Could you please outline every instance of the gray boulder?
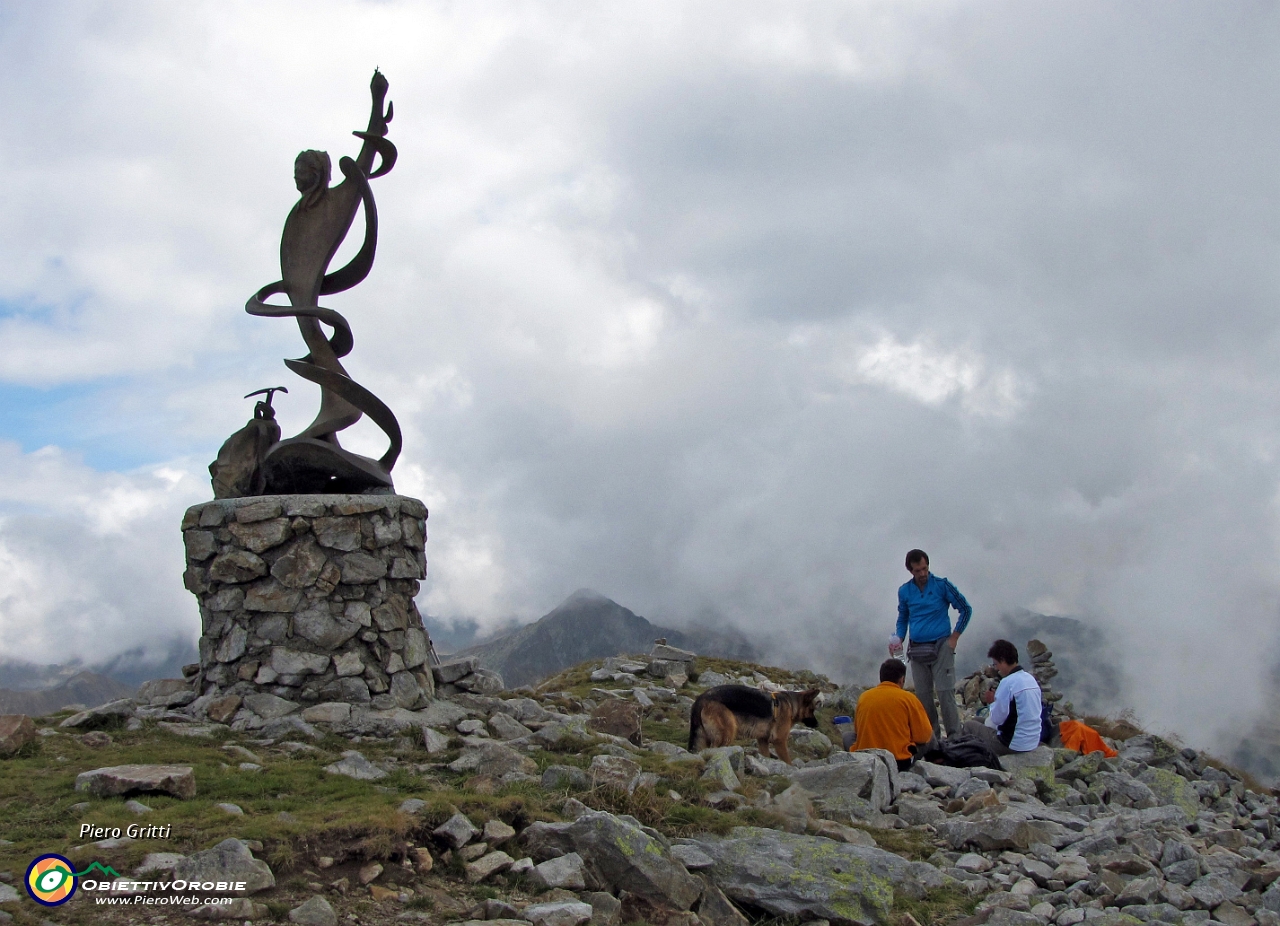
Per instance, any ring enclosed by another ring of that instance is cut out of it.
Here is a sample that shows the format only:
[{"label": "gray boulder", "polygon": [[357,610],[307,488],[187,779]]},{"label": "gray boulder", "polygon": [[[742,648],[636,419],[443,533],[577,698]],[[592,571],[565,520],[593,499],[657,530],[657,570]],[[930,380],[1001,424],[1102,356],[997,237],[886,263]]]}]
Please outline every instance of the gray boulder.
[{"label": "gray boulder", "polygon": [[1095,780],[1095,787],[1099,785],[1104,788],[1107,802],[1113,806],[1140,809],[1153,808],[1159,805],[1156,796],[1146,784],[1121,772],[1100,773]]},{"label": "gray boulder", "polygon": [[1137,776],[1137,780],[1148,787],[1152,792],[1159,805],[1174,805],[1182,809],[1192,819],[1199,813],[1199,796],[1191,782],[1175,772],[1159,768],[1148,767]]},{"label": "gray boulder", "polygon": [[473,673],[457,680],[454,684],[465,691],[473,692],[479,694],[495,694],[505,690],[505,684],[501,676],[495,671],[484,668],[478,668]]},{"label": "gray boulder", "polygon": [[268,693],[256,693],[245,696],[244,701],[245,705],[257,715],[265,720],[270,720],[285,716],[299,709],[300,705],[296,702],[278,697]]},{"label": "gray boulder", "polygon": [[1080,838],[1061,823],[1035,818],[1031,811],[1013,806],[979,812],[971,817],[952,818],[936,825],[938,835],[958,851],[972,846],[987,851],[1008,849],[1025,850],[1038,843],[1060,848]]},{"label": "gray boulder", "polygon": [[736,791],[741,787],[741,783],[734,769],[731,757],[726,750],[708,750],[707,764],[701,777],[721,790]]},{"label": "gray boulder", "polygon": [[447,842],[454,848],[460,848],[481,834],[481,830],[475,827],[468,817],[461,813],[457,813],[434,831],[434,835]]},{"label": "gray boulder", "polygon": [[627,891],[651,903],[688,911],[701,895],[702,885],[671,857],[667,844],[656,832],[643,830],[633,819],[598,811],[587,811],[571,823],[535,823],[526,828],[521,838],[527,850],[535,859],[546,860],[575,852],[584,859],[588,887],[617,893]]},{"label": "gray boulder", "polygon": [[593,907],[589,904],[578,901],[561,901],[528,905],[521,913],[524,920],[537,926],[580,926],[590,920],[593,914]]},{"label": "gray boulder", "polygon": [[590,788],[590,781],[586,772],[579,768],[561,765],[551,765],[544,770],[541,780],[541,787],[547,791],[566,790],[582,791]]},{"label": "gray boulder", "polygon": [[454,683],[475,671],[480,665],[479,657],[469,656],[456,659],[445,660],[433,668],[433,673],[437,682],[444,684]]},{"label": "gray boulder", "polygon": [[892,804],[897,794],[897,763],[885,750],[864,750],[859,752],[842,754],[840,761],[824,765],[788,770],[787,775],[789,779],[819,800],[836,797],[856,797],[868,801],[874,810],[882,812]]},{"label": "gray boulder", "polygon": [[34,723],[29,716],[21,714],[0,715],[0,756],[10,756],[16,754],[22,747],[36,739],[37,735]]},{"label": "gray boulder", "polygon": [[537,886],[544,889],[559,888],[578,891],[586,889],[586,874],[583,859],[578,853],[574,852],[537,864],[529,873],[530,880]]},{"label": "gray boulder", "polygon": [[104,728],[122,724],[135,715],[135,706],[132,699],[126,698],[112,701],[94,708],[78,712],[60,722],[59,727],[84,731]]},{"label": "gray boulder", "polygon": [[437,698],[424,708],[415,712],[416,722],[426,727],[452,729],[461,721],[474,715],[474,711],[451,701],[441,698]]},{"label": "gray boulder", "polygon": [[515,740],[530,735],[533,731],[514,718],[504,713],[495,713],[489,720],[488,724],[495,736],[502,740]]},{"label": "gray boulder", "polygon": [[291,910],[288,915],[289,921],[300,926],[337,926],[338,920],[337,915],[327,900],[319,896],[313,896],[301,905]]},{"label": "gray boulder", "polygon": [[124,765],[91,770],[78,774],[75,783],[75,790],[88,793],[97,797],[106,797],[136,793],[165,793],[185,800],[196,795],[196,783],[192,767],[164,765]]},{"label": "gray boulder", "polygon": [[538,766],[532,760],[511,748],[495,742],[483,742],[476,744],[468,745],[457,759],[447,765],[450,770],[456,772],[472,772],[476,774],[496,778],[512,773],[535,774]]},{"label": "gray boulder", "polygon": [[913,826],[927,824],[934,825],[944,822],[949,818],[946,812],[933,801],[926,798],[918,798],[902,796],[897,803],[899,817],[908,824]]},{"label": "gray boulder", "polygon": [[244,890],[227,892],[239,897],[275,887],[275,878],[266,862],[255,859],[249,848],[238,839],[229,838],[206,850],[192,854],[176,864],[173,869],[173,878],[179,880],[204,882],[208,881],[245,882]]},{"label": "gray boulder", "polygon": [[588,771],[592,787],[609,787],[632,792],[637,785],[641,771],[639,764],[628,758],[611,755],[598,755],[593,758]]},{"label": "gray boulder", "polygon": [[371,763],[361,754],[355,751],[347,751],[341,760],[323,768],[326,773],[346,776],[357,780],[368,781],[376,780],[387,777],[387,773]]},{"label": "gray boulder", "polygon": [[912,862],[878,848],[839,843],[826,839],[752,827],[736,828],[728,838],[700,837],[693,842],[715,861],[706,876],[733,901],[801,922],[824,919],[835,926],[866,926],[888,923],[896,893],[916,898],[951,881],[928,863]]},{"label": "gray boulder", "polygon": [[1266,909],[1278,914],[1280,914],[1280,880],[1276,880],[1271,885],[1261,897],[1261,906]]},{"label": "gray boulder", "polygon": [[971,777],[971,769],[963,768],[956,768],[938,765],[924,761],[919,761],[911,768],[914,774],[923,778],[932,787],[948,787],[954,789],[958,787]]}]

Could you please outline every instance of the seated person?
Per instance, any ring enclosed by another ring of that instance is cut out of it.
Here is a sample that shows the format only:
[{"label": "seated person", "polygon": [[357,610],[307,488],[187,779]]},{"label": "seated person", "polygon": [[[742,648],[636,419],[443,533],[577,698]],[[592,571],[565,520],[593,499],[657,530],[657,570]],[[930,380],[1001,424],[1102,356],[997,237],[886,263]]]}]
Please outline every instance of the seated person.
[{"label": "seated person", "polygon": [[932,726],[922,704],[916,695],[903,689],[907,666],[902,661],[890,658],[880,666],[880,684],[860,695],[855,714],[856,741],[849,751],[878,748],[887,750],[895,755],[899,771],[906,770],[911,764],[918,747],[930,741],[933,736]]},{"label": "seated person", "polygon": [[983,692],[982,700],[992,706],[985,724],[976,720],[967,721],[963,727],[964,732],[973,734],[983,739],[998,756],[1031,751],[1037,748],[1041,741],[1041,689],[1035,678],[1018,664],[1018,651],[1012,642],[1000,639],[994,642],[987,654],[1001,680],[995,692]]}]

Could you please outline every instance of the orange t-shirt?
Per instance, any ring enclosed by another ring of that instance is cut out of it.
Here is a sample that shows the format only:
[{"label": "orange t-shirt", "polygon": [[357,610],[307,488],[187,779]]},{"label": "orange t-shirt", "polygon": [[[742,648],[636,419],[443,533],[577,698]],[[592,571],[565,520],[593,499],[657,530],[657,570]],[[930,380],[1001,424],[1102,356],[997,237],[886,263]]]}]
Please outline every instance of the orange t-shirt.
[{"label": "orange t-shirt", "polygon": [[889,750],[898,760],[912,757],[908,747],[913,744],[927,742],[933,735],[932,727],[921,703],[914,693],[906,691],[893,682],[881,682],[877,687],[864,691],[857,704],[855,720],[857,739],[850,751],[877,748]]}]

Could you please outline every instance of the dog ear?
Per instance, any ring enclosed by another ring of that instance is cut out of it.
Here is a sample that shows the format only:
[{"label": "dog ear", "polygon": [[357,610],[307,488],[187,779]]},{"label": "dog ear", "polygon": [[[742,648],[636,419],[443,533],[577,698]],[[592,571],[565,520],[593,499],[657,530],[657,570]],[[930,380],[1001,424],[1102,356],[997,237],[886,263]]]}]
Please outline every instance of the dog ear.
[{"label": "dog ear", "polygon": [[820,689],[810,689],[802,692],[802,700],[806,705],[814,703],[817,698],[821,695]]}]

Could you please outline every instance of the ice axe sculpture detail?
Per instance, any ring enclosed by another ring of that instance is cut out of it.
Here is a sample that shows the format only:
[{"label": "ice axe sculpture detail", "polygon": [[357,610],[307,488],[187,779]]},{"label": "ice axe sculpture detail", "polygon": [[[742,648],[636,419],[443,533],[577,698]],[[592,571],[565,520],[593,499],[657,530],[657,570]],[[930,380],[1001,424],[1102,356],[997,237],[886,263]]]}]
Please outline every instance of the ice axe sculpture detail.
[{"label": "ice axe sculpture detail", "polygon": [[256,402],[253,418],[241,429],[233,434],[221,447],[217,459],[209,466],[215,498],[243,497],[263,494],[264,483],[261,465],[267,453],[279,440],[281,432],[271,403],[275,392],[288,392],[287,387],[279,386],[256,390],[243,397],[250,398],[256,395],[265,395],[265,399]]},{"label": "ice axe sculpture detail", "polygon": [[[319,297],[349,290],[366,278],[374,262],[378,228],[376,207],[369,181],[387,174],[396,162],[397,148],[385,137],[393,114],[391,103],[384,104],[389,82],[376,70],[371,82],[372,110],[367,130],[352,133],[365,142],[356,158],[341,157],[338,166],[346,180],[330,188],[331,162],[327,152],[308,150],[298,155],[294,169],[295,184],[302,195],[285,220],[280,249],[282,279],[261,288],[246,304],[246,312],[257,317],[295,317],[309,352],[302,358],[283,361],[290,370],[321,387],[321,405],[315,420],[297,436],[273,444],[261,460],[262,488],[257,494],[338,493],[393,490],[391,471],[403,447],[400,427],[392,411],[370,391],[353,380],[340,362],[353,348],[351,328],[341,313],[319,305]],[[366,414],[389,438],[388,450],[376,461],[341,448],[337,435]],[[366,234],[360,250],[347,265],[329,274],[328,267],[363,204]],[[290,300],[288,306],[268,303],[270,296],[283,294]],[[322,325],[333,330],[326,336]]]}]

